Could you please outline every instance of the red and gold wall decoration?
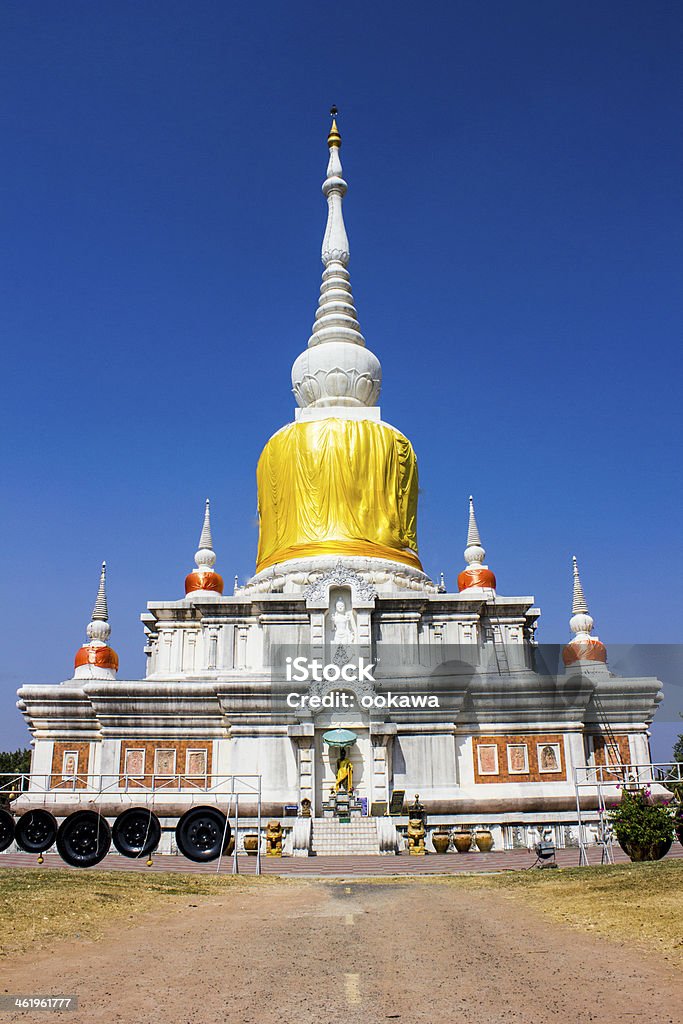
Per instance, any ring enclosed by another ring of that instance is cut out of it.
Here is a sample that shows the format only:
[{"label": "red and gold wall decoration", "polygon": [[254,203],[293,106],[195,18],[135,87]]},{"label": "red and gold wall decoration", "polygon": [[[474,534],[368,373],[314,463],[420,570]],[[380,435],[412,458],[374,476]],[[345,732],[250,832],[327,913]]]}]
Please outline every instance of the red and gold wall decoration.
[{"label": "red and gold wall decoration", "polygon": [[51,769],[50,788],[77,789],[86,788],[90,757],[90,743],[86,742],[58,741],[54,743]]},{"label": "red and gold wall decoration", "polygon": [[473,738],[474,774],[476,783],[566,781],[567,775],[563,736],[559,734],[523,734],[519,735],[480,736]]},{"label": "red and gold wall decoration", "polygon": [[203,785],[205,777],[210,776],[212,771],[212,740],[129,740],[121,742],[120,764],[120,786],[147,788],[151,786],[153,781],[156,788],[175,788],[179,785]]}]

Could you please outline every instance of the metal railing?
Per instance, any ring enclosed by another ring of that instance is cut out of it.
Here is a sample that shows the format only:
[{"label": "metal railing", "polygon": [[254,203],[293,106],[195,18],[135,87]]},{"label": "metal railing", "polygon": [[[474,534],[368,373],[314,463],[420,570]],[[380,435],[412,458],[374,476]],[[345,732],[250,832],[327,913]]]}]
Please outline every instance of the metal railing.
[{"label": "metal railing", "polygon": [[614,791],[611,795],[616,795],[616,791],[629,787],[639,788],[659,785],[667,788],[683,786],[683,762],[661,762],[641,764],[602,764],[573,767],[573,775],[576,797],[579,845],[579,866],[587,866],[589,841],[586,834],[587,828],[582,816],[581,792],[589,790],[597,796],[597,811],[598,817],[596,843],[601,849],[601,863],[613,863],[612,847],[613,833],[607,811],[606,798],[607,792]]}]

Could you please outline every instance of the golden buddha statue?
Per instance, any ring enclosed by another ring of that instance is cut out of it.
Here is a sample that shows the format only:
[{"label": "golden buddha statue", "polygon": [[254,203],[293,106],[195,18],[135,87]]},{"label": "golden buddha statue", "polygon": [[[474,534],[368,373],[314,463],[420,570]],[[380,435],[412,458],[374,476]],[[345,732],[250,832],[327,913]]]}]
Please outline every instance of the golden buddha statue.
[{"label": "golden buddha statue", "polygon": [[353,766],[351,761],[346,755],[346,750],[342,748],[340,757],[337,762],[337,770],[336,781],[334,791],[336,794],[341,789],[347,790],[345,791],[351,794],[353,787]]}]

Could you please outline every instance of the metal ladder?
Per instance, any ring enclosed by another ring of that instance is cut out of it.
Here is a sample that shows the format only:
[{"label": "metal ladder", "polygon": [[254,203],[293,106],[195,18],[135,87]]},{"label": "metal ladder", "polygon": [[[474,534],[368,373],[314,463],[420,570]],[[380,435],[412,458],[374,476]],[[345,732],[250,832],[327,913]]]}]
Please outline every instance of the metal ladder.
[{"label": "metal ladder", "polygon": [[510,670],[509,661],[503,636],[502,626],[496,613],[495,594],[491,599],[491,612],[487,615],[491,624],[491,633],[496,661],[497,668],[499,675],[508,674]]},{"label": "metal ladder", "polygon": [[[604,762],[605,771],[614,768],[623,775],[623,763],[618,742],[613,731],[601,700],[596,693],[593,693],[593,701],[595,708],[603,742]],[[602,786],[598,783],[599,843],[602,849],[601,864],[614,864],[614,859],[612,849],[612,831],[607,817]]]}]

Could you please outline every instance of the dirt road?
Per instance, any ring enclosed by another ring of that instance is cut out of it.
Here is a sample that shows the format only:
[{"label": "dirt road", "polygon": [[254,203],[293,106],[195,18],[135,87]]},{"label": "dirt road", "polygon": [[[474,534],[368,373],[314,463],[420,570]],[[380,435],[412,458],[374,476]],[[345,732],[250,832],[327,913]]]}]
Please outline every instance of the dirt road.
[{"label": "dirt road", "polygon": [[217,897],[182,898],[175,907],[137,917],[131,925],[110,931],[97,943],[78,940],[7,965],[0,988],[6,993],[71,994],[79,996],[80,1010],[66,1014],[0,1012],[0,1022],[22,1020],[156,1024],[271,1024],[296,1020],[297,1024],[375,1024],[382,1021],[425,1022],[472,1020],[497,1024],[536,1024],[539,1020],[569,1024],[647,1021],[651,1024],[680,1024],[682,981],[675,969],[622,944],[611,944],[549,922],[523,904],[490,892],[461,889],[451,883],[420,881],[382,883],[268,880],[261,885],[250,880]]}]

